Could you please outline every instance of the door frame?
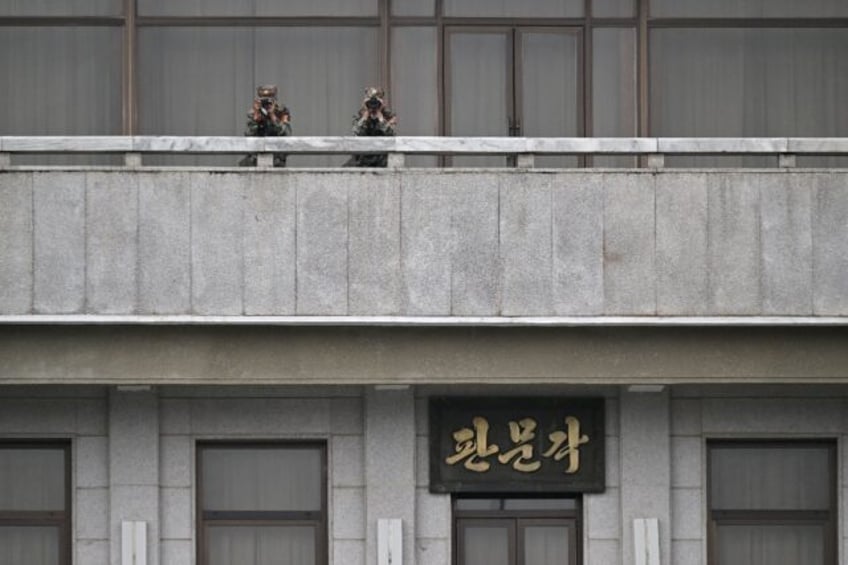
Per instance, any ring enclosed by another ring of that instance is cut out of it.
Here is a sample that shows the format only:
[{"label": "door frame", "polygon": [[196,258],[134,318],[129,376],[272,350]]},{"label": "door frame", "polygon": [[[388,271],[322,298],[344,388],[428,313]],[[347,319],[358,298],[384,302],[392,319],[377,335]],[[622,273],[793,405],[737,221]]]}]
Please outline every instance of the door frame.
[{"label": "door frame", "polygon": [[[544,510],[523,510],[504,509],[503,501],[507,500],[535,498],[539,497],[484,496],[462,497],[453,496],[451,501],[452,513],[452,565],[464,565],[462,558],[465,543],[459,531],[464,527],[477,525],[501,523],[509,528],[509,545],[515,553],[509,557],[509,565],[524,565],[522,554],[524,544],[521,530],[529,526],[549,525],[570,526],[568,565],[581,565],[583,557],[582,530],[582,497],[566,497],[576,503],[573,509]],[[495,510],[461,510],[456,507],[458,498],[466,499],[474,498],[500,499],[502,508]]]}]

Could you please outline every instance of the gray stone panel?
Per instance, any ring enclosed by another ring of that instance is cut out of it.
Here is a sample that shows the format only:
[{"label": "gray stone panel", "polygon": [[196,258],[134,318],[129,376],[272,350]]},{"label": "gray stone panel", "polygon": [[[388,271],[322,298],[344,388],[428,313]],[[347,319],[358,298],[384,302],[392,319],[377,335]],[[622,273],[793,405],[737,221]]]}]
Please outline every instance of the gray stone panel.
[{"label": "gray stone panel", "polygon": [[675,565],[702,565],[705,563],[704,556],[704,549],[705,543],[700,540],[672,540],[672,559],[671,563]]},{"label": "gray stone panel", "polygon": [[415,561],[416,565],[445,565],[451,562],[450,543],[450,539],[426,539],[418,538],[414,548]]},{"label": "gray stone panel", "polygon": [[159,474],[161,487],[190,487],[192,483],[192,462],[193,458],[192,439],[188,436],[172,436],[162,435],[160,439]]},{"label": "gray stone panel", "polygon": [[78,400],[74,403],[76,408],[76,429],[79,434],[84,435],[93,435],[102,436],[108,434],[107,413],[107,403],[105,398],[100,399],[82,399]]},{"label": "gray stone panel", "polygon": [[416,538],[439,538],[446,539],[450,537],[452,532],[451,513],[451,495],[431,494],[427,488],[418,488],[416,492]]},{"label": "gray stone panel", "polygon": [[551,176],[547,175],[528,176],[525,183],[505,183],[501,190],[500,205],[500,244],[502,267],[502,315],[546,315],[552,311],[552,270],[553,266],[552,217],[552,201]]},{"label": "gray stone panel", "polygon": [[702,174],[664,174],[656,177],[656,225],[657,313],[661,315],[699,315],[707,311],[709,294],[709,274],[707,268],[708,230],[708,195],[706,177]]},{"label": "gray stone panel", "polygon": [[45,399],[0,399],[0,428],[3,434],[24,434],[28,435],[51,434],[63,434],[70,430],[76,431],[76,412],[74,404],[63,400]]},{"label": "gray stone panel", "polygon": [[[365,431],[366,515],[366,563],[376,563],[377,520],[381,518],[399,518],[403,520],[403,548],[413,548],[415,543],[416,521],[416,496],[414,460],[416,444],[414,398],[412,389],[379,391],[371,389],[366,391],[365,415],[366,421]],[[414,553],[404,550],[403,565],[414,565]]]},{"label": "gray stone panel", "polygon": [[186,314],[191,312],[191,202],[190,176],[185,173],[138,173],[139,209],[139,312],[152,314]]},{"label": "gray stone panel", "polygon": [[256,173],[250,176],[251,181],[246,190],[244,219],[244,308],[247,315],[292,315],[295,311],[295,196],[295,189],[288,175]]},{"label": "gray stone panel", "polygon": [[360,540],[365,539],[366,525],[365,488],[334,488],[332,506],[332,535],[334,539]]},{"label": "gray stone panel", "polygon": [[605,186],[604,222],[604,279],[605,313],[612,315],[650,315],[656,312],[655,267],[655,193],[653,176],[641,174],[604,174],[603,179]]},{"label": "gray stone panel", "polygon": [[234,174],[209,173],[205,175],[193,175],[191,180],[192,270],[192,311],[197,314],[230,315],[243,313],[243,206],[245,187],[250,177]]},{"label": "gray stone panel", "polygon": [[109,486],[108,467],[108,442],[106,436],[83,436],[77,438],[74,445],[76,466],[76,486],[80,488],[104,488]]},{"label": "gray stone panel", "polygon": [[599,540],[589,539],[586,544],[585,555],[586,565],[618,565],[622,564],[621,544],[620,540]]},{"label": "gray stone panel", "polygon": [[147,522],[147,565],[159,565],[159,545],[160,541],[159,522],[159,488],[154,486],[112,486],[110,492],[111,496],[110,513],[111,565],[121,565],[121,522],[128,520],[139,520]]},{"label": "gray stone panel", "polygon": [[79,313],[85,310],[85,238],[85,173],[56,172],[33,174],[34,239],[34,312],[45,314]]},{"label": "gray stone panel", "polygon": [[160,505],[161,519],[160,528],[162,538],[177,539],[190,539],[193,533],[192,529],[193,499],[191,488],[160,488]]},{"label": "gray stone panel", "polygon": [[333,565],[365,565],[365,544],[363,540],[333,540],[332,546],[333,550]]},{"label": "gray stone panel", "polygon": [[603,177],[595,174],[578,175],[570,173],[554,176],[552,182],[552,236],[553,244],[552,287],[553,299],[552,312],[557,315],[601,315],[604,310],[604,188]]},{"label": "gray stone panel", "polygon": [[462,177],[462,189],[457,188],[451,195],[453,213],[451,227],[453,238],[451,264],[451,314],[456,315],[482,316],[499,314],[500,309],[500,277],[501,264],[499,254],[499,191],[502,180],[505,185],[504,190],[509,190],[509,177],[492,174],[477,173]]},{"label": "gray stone panel", "polygon": [[343,434],[358,435],[363,433],[363,427],[362,398],[335,398],[330,401],[331,419],[331,432],[336,435]]},{"label": "gray stone panel", "polygon": [[842,401],[834,399],[785,399],[767,398],[763,399],[745,398],[704,398],[703,403],[703,428],[705,434],[733,433],[738,434],[786,434],[787,422],[791,422],[792,433],[816,435],[825,434],[838,434],[842,432]]},{"label": "gray stone panel", "polygon": [[87,174],[86,199],[86,217],[87,237],[86,259],[87,275],[87,301],[89,310],[105,314],[122,314],[131,313],[136,309],[137,295],[138,212],[138,177],[131,173],[100,173],[92,172]]},{"label": "gray stone panel", "polygon": [[33,202],[32,173],[4,173],[0,179],[0,313],[9,314],[20,314],[29,313],[32,307],[33,277]]},{"label": "gray stone panel", "polygon": [[81,564],[106,564],[110,563],[110,542],[107,540],[85,540],[77,539],[75,545],[76,559],[76,563]]},{"label": "gray stone panel", "polygon": [[349,177],[339,176],[334,183],[315,182],[315,177],[304,174],[295,177],[297,193],[297,313],[301,315],[345,315],[348,311],[348,193],[347,184]]},{"label": "gray stone panel", "polygon": [[160,432],[163,434],[175,434],[173,435],[187,434],[191,433],[190,401],[184,399],[160,398]]},{"label": "gray stone panel", "polygon": [[110,481],[112,485],[140,485],[159,486],[159,445],[158,400],[152,392],[112,392],[110,396],[109,441]]},{"label": "gray stone panel", "polygon": [[708,176],[709,194],[709,260],[711,301],[709,311],[715,315],[758,315],[762,308],[760,285],[760,194],[757,186],[751,183],[749,175],[733,174]]},{"label": "gray stone panel", "polygon": [[449,315],[451,307],[451,251],[452,247],[451,228],[451,191],[453,175],[430,175],[410,173],[401,179],[401,260],[404,312],[409,315]]},{"label": "gray stone panel", "polygon": [[659,519],[660,543],[660,563],[669,563],[670,554],[671,510],[669,424],[669,398],[667,391],[661,393],[623,393],[620,398],[621,436],[621,468],[626,471],[622,474],[621,501],[623,563],[634,563],[633,520],[637,518],[655,518]]},{"label": "gray stone panel", "polygon": [[584,496],[587,535],[594,539],[620,539],[622,534],[620,489],[616,488],[607,488],[605,492],[600,494],[588,494]]},{"label": "gray stone panel", "polygon": [[366,174],[351,177],[347,183],[349,198],[349,314],[354,315],[384,315],[399,314],[401,309],[400,280],[401,276],[400,235],[401,202],[398,178],[385,175]]},{"label": "gray stone panel", "polygon": [[672,507],[671,534],[672,539],[701,540],[704,534],[704,516],[705,508],[700,487],[693,489],[672,489],[671,496]]},{"label": "gray stone panel", "polygon": [[288,434],[321,435],[329,433],[329,399],[204,399],[191,402],[191,424],[193,434],[218,435],[229,435],[262,434],[274,436],[279,435],[281,430],[285,430]]},{"label": "gray stone panel", "polygon": [[813,276],[812,261],[812,192],[800,176],[777,174],[772,175],[762,174],[753,181],[759,186],[761,215],[763,315],[812,315]]},{"label": "gray stone panel", "polygon": [[813,240],[814,254],[813,268],[814,272],[814,312],[818,315],[848,315],[848,219],[848,182],[844,175],[816,175],[814,194]]},{"label": "gray stone panel", "polygon": [[362,436],[333,436],[331,444],[332,485],[336,487],[361,487],[365,485],[364,468],[364,449]]},{"label": "gray stone panel", "polygon": [[76,516],[75,527],[75,534],[78,539],[89,539],[104,540],[109,538],[109,490],[106,488],[76,489],[75,510]]},{"label": "gray stone panel", "polygon": [[194,560],[195,550],[195,544],[193,540],[176,540],[164,539],[160,541],[161,557],[161,563],[164,565],[191,565],[196,562]]},{"label": "gray stone panel", "polygon": [[700,437],[672,436],[671,441],[671,460],[672,470],[671,474],[673,487],[696,487],[700,488],[702,484],[704,440]]},{"label": "gray stone panel", "polygon": [[609,488],[620,486],[621,476],[621,470],[619,437],[608,435],[605,438],[605,456],[606,478],[606,486]]},{"label": "gray stone panel", "polygon": [[701,399],[689,399],[673,398],[671,402],[671,420],[672,434],[677,435],[700,436],[702,430],[701,415]]}]

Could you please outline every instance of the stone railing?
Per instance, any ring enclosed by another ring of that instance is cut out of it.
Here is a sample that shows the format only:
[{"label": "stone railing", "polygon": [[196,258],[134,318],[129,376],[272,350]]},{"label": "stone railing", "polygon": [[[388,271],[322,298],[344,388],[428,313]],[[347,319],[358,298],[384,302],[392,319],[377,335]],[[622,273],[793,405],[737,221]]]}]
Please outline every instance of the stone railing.
[{"label": "stone railing", "polygon": [[62,137],[40,136],[30,137],[0,136],[0,169],[11,167],[11,154],[26,153],[123,154],[125,166],[133,168],[142,166],[144,154],[234,154],[257,153],[259,167],[271,167],[273,153],[313,155],[380,153],[389,154],[389,168],[403,168],[406,155],[507,155],[515,158],[514,163],[519,168],[533,168],[535,156],[552,155],[633,155],[646,157],[644,164],[649,168],[663,168],[666,155],[771,155],[777,157],[776,165],[785,168],[795,167],[797,155],[848,155],[848,138],[536,138],[462,137],[297,137],[275,138],[144,136],[74,136]]}]

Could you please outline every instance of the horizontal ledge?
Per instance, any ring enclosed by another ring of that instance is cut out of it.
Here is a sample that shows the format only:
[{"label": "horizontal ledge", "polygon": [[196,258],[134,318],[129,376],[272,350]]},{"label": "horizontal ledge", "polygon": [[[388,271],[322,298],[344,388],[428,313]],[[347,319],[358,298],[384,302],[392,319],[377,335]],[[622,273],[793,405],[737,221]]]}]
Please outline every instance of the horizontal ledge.
[{"label": "horizontal ledge", "polygon": [[712,317],[674,316],[555,316],[548,317],[460,316],[257,316],[235,315],[230,316],[212,315],[95,315],[75,314],[71,315],[0,315],[0,325],[106,325],[269,326],[393,326],[426,327],[450,326],[461,327],[700,327],[765,327],[776,326],[799,327],[821,327],[848,326],[848,316],[716,316]]},{"label": "horizontal ledge", "polygon": [[0,136],[0,152],[17,153],[185,153],[193,154],[214,153],[284,152],[295,154],[338,154],[381,152],[448,155],[551,154],[578,155],[582,154],[639,155],[659,153],[682,154],[848,154],[848,138],[565,138],[401,136],[397,137],[307,136],[274,137],[199,136]]}]

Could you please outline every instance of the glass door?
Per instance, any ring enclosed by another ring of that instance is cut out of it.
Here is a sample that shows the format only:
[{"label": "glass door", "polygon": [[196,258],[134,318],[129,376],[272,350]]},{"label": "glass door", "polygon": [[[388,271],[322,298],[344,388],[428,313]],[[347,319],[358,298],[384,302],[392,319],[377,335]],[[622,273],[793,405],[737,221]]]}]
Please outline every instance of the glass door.
[{"label": "glass door", "polygon": [[[572,137],[582,135],[581,31],[570,28],[505,27],[449,27],[446,31],[446,134],[454,136],[493,137],[516,136],[539,137]],[[462,157],[453,159],[453,165],[474,167],[501,166],[507,164],[504,157]],[[540,157],[537,166],[560,167],[578,165],[576,157]]]},{"label": "glass door", "polygon": [[576,565],[578,561],[578,508],[576,499],[456,499],[454,505],[455,527],[455,565]]}]

